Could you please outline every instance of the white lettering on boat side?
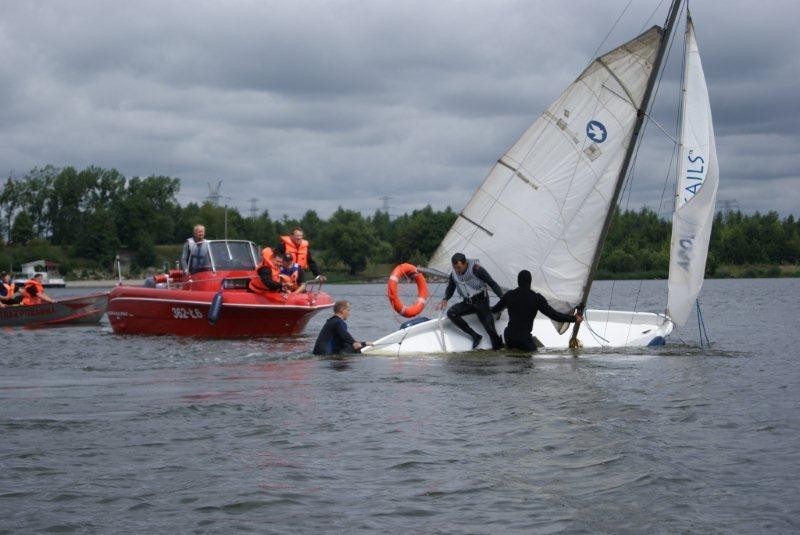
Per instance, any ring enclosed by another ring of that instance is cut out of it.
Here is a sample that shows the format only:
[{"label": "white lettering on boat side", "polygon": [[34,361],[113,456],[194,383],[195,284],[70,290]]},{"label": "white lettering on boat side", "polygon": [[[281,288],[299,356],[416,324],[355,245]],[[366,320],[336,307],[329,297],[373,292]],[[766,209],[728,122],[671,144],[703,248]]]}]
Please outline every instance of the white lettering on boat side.
[{"label": "white lettering on boat side", "polygon": [[203,318],[203,313],[197,308],[171,307],[173,317],[176,319],[199,319]]}]

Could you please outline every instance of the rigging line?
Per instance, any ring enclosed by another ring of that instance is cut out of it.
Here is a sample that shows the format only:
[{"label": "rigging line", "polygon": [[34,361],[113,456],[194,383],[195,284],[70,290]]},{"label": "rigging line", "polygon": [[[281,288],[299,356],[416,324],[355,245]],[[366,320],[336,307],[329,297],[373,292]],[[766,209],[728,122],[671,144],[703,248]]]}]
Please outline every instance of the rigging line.
[{"label": "rigging line", "polygon": [[[629,0],[626,6],[622,10],[617,19],[612,26],[606,35],[602,40],[596,49],[591,58],[596,58],[600,50],[603,46],[619,23],[622,18],[625,14],[631,5],[633,0]],[[594,60],[588,64],[590,65]]]},{"label": "rigging line", "polygon": [[610,313],[613,301],[613,296],[615,287],[616,279],[612,280],[612,286],[609,297],[609,301],[607,310],[605,327],[606,333],[608,330],[608,324],[610,316]]},{"label": "rigging line", "polygon": [[699,309],[699,303],[696,299],[697,310],[698,330],[700,346],[703,347],[703,341],[701,323],[701,319]]},{"label": "rigging line", "polygon": [[646,20],[641,30],[640,29],[640,33],[644,31],[647,27],[647,26],[654,17],[657,12],[661,7],[664,1],[665,0],[660,0],[659,2]]},{"label": "rigging line", "polygon": [[673,153],[670,160],[670,164],[668,166],[667,172],[665,177],[661,195],[659,202],[658,209],[658,215],[660,215],[662,208],[665,194],[667,185],[670,177],[672,173],[672,162],[675,161],[677,145],[673,146]]},{"label": "rigging line", "polygon": [[[643,279],[640,279],[639,286],[635,300],[633,309],[634,315],[637,311],[639,297],[643,283]],[[628,328],[628,332],[627,336],[629,338],[634,318],[633,313],[630,318],[630,322]],[[626,338],[626,346],[628,341]]]},{"label": "rigging line", "polygon": [[609,341],[602,336],[593,329],[590,322],[589,323],[588,315],[584,313],[584,322],[582,322],[586,324],[586,327],[595,339],[595,341],[599,341],[602,348],[604,342],[609,345]]},{"label": "rigging line", "polygon": [[704,320],[699,302],[699,299],[696,299],[696,303],[698,316],[701,326],[702,324],[701,338],[701,342],[704,334],[708,347],[710,347],[711,343],[709,338],[707,334],[707,329],[705,325]]},{"label": "rigging line", "polygon": [[[649,108],[643,111],[647,120],[644,123],[642,132],[640,136],[640,140],[644,138],[650,121],[651,111],[657,98],[660,87],[663,80],[666,69],[662,69],[658,74],[657,80],[653,90],[653,94],[649,104]],[[627,206],[629,206],[632,187],[639,151],[641,147],[641,142],[636,146],[632,162],[629,168],[626,181],[623,185],[623,192],[621,196],[625,194],[627,188],[628,197]],[[669,57],[678,32],[672,32],[665,56],[665,62]],[[679,15],[683,14],[684,4],[681,4]]]},{"label": "rigging line", "polygon": [[647,116],[648,122],[652,122],[658,130],[674,144],[678,144],[679,143],[678,139],[668,132],[667,132],[665,128],[661,126],[661,124],[651,116],[648,114]]},{"label": "rigging line", "polygon": [[[667,185],[672,172],[672,164],[675,163],[676,169],[676,174],[679,166],[678,159],[680,156],[680,135],[683,100],[682,96],[685,90],[685,84],[686,80],[682,74],[680,90],[678,93],[678,105],[676,106],[675,129],[675,137],[672,154],[665,179],[659,204],[659,214],[661,213]],[[684,52],[681,59],[681,73],[685,72],[686,56]],[[673,213],[677,207],[673,204]],[[660,127],[660,124],[653,122]],[[677,175],[676,177],[676,185],[677,183]]]}]

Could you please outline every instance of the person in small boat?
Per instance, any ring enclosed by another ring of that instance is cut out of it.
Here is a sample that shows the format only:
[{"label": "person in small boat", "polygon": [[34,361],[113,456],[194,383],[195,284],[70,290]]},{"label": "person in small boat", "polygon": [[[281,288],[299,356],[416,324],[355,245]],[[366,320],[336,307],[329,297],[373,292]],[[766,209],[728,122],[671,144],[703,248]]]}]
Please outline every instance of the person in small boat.
[{"label": "person in small boat", "polygon": [[334,307],[334,315],[326,321],[318,336],[313,349],[313,354],[318,355],[332,355],[344,353],[353,353],[360,352],[363,347],[374,345],[372,343],[363,341],[356,341],[349,332],[346,321],[349,317],[351,309],[350,303],[345,300],[340,300],[335,302]]},{"label": "person in small boat", "polygon": [[180,262],[182,271],[187,274],[191,274],[210,269],[211,266],[209,254],[208,244],[205,240],[205,226],[198,224],[193,228],[193,236],[187,239],[183,246]]},{"label": "person in small boat", "polygon": [[[291,254],[293,258],[293,262],[299,264],[300,268],[305,272],[310,270],[314,276],[322,282],[325,282],[326,278],[320,271],[317,265],[311,256],[308,241],[304,239],[304,233],[301,227],[296,227],[292,230],[291,235],[280,236],[281,242],[278,247],[279,252],[286,254]],[[300,281],[304,280],[301,277]]]},{"label": "person in small boat", "polygon": [[22,299],[22,293],[15,291],[15,286],[10,276],[7,272],[2,272],[0,279],[0,307],[19,304]]},{"label": "person in small boat", "polygon": [[285,285],[280,278],[280,270],[282,266],[282,256],[273,249],[269,247],[265,247],[262,251],[262,257],[260,262],[256,269],[256,276],[251,278],[248,285],[249,289],[254,292],[274,292],[285,291]]},{"label": "person in small boat", "polygon": [[507,308],[509,317],[508,325],[504,331],[504,339],[507,348],[528,351],[536,351],[537,348],[532,335],[533,322],[539,310],[552,320],[560,322],[575,322],[580,323],[584,319],[578,310],[572,315],[559,312],[550,306],[545,297],[531,289],[532,275],[528,270],[523,270],[518,273],[518,287],[505,293],[498,303],[491,308],[492,313],[496,314]]},{"label": "person in small boat", "polygon": [[303,271],[299,264],[295,263],[291,254],[287,253],[283,255],[283,265],[280,271],[280,275],[281,281],[285,283],[287,291],[291,293],[301,293],[306,291],[306,285],[303,281]]},{"label": "person in small boat", "polygon": [[25,282],[22,291],[22,305],[36,305],[44,303],[52,303],[55,301],[45,293],[42,282],[42,273],[36,273],[32,278]]},{"label": "person in small boat", "polygon": [[475,313],[489,335],[491,339],[493,349],[500,349],[503,345],[502,338],[497,334],[490,308],[487,288],[490,287],[498,297],[502,297],[502,291],[498,284],[493,280],[489,273],[474,260],[468,260],[463,253],[456,253],[451,257],[452,269],[444,296],[437,308],[443,309],[456,290],[462,298],[461,302],[450,307],[447,312],[447,317],[458,327],[472,338],[472,347],[477,348],[483,337],[472,329],[462,317],[468,314]]}]

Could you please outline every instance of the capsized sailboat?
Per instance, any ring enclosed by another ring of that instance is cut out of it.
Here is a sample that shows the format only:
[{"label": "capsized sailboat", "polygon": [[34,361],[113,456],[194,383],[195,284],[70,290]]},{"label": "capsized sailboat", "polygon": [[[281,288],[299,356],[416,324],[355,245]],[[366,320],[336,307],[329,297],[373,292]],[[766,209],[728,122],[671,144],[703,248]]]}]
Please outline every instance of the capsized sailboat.
[{"label": "capsized sailboat", "polygon": [[[613,211],[633,157],[657,79],[682,2],[674,0],[664,28],[654,26],[637,37],[596,59],[501,157],[461,213],[430,260],[429,269],[444,275],[450,271],[450,256],[457,251],[478,259],[504,289],[516,286],[517,273],[524,268],[533,274],[533,289],[544,295],[555,309],[568,313],[586,303]],[[692,23],[688,18],[686,28],[679,176],[673,225],[668,304],[666,314],[629,311],[585,310],[586,326],[573,333],[538,314],[532,332],[547,348],[568,348],[573,337],[584,347],[625,347],[663,344],[676,325],[684,324],[702,284],[716,196],[718,168],[707,90]],[[414,324],[380,339],[362,352],[389,355],[471,351],[471,340],[444,317]],[[479,332],[483,332],[474,315],[464,318]],[[505,328],[507,317],[497,321],[498,333]],[[488,336],[479,347],[489,348]]]}]

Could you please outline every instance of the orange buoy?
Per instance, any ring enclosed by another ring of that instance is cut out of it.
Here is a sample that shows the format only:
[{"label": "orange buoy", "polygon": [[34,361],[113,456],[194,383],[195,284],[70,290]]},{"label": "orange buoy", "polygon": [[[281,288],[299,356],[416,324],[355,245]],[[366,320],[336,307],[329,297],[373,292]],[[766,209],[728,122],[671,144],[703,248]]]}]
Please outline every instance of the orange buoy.
[{"label": "orange buoy", "polygon": [[[388,296],[391,304],[395,311],[405,317],[414,317],[421,313],[424,308],[429,295],[426,280],[423,274],[419,272],[414,264],[404,263],[395,267],[390,276],[388,282]],[[401,277],[413,278],[417,286],[418,297],[414,305],[406,306],[400,298],[398,292],[398,282]]]}]

